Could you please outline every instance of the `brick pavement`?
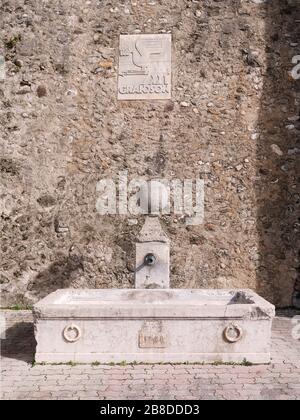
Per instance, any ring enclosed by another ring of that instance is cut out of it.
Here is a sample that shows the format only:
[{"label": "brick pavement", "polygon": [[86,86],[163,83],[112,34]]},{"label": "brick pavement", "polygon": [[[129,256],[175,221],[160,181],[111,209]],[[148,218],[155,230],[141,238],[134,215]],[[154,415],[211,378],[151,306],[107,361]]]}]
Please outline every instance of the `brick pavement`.
[{"label": "brick pavement", "polygon": [[300,341],[292,338],[293,323],[290,317],[296,313],[288,312],[280,312],[274,322],[272,344],[272,364],[267,366],[187,365],[130,365],[126,366],[92,365],[32,365],[35,345],[31,313],[27,311],[1,311],[2,318],[6,320],[6,338],[1,339],[1,399],[113,399],[194,399],[198,400],[209,399],[248,399],[279,400],[283,399],[300,400]]}]

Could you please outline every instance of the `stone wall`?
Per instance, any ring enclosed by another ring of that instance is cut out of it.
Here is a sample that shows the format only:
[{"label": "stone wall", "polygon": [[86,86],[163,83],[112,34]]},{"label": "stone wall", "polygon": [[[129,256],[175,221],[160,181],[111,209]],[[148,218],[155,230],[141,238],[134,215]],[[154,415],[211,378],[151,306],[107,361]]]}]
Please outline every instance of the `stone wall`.
[{"label": "stone wall", "polygon": [[[299,270],[299,196],[299,123],[300,80],[290,75],[293,57],[300,54],[299,31],[299,0],[153,0],[90,0],[0,0],[0,55],[5,56],[6,76],[0,84],[1,253],[0,279],[2,292],[2,306],[31,303],[58,288],[75,287],[103,288],[112,287],[134,287],[134,242],[145,217],[99,216],[95,207],[97,199],[96,183],[103,178],[117,179],[119,171],[128,171],[128,177],[179,179],[202,178],[205,182],[205,221],[201,226],[187,226],[184,219],[173,215],[160,218],[165,230],[171,239],[171,286],[198,288],[253,288],[278,306],[290,306]],[[118,49],[119,35],[123,34],[172,32],[173,92],[172,101],[117,101]]]}]

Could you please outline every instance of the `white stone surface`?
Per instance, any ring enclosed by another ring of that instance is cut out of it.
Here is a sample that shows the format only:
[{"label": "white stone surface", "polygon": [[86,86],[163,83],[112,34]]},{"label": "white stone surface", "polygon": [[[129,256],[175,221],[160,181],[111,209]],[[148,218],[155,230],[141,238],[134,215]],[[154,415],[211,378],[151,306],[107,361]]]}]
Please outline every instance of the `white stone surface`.
[{"label": "white stone surface", "polygon": [[[135,284],[136,289],[142,289],[169,288],[170,284],[169,283],[170,251],[169,244],[157,242],[151,242],[147,243],[136,243],[136,261]],[[155,265],[151,266],[144,265],[144,259],[147,254],[153,254],[156,260]]]},{"label": "white stone surface", "polygon": [[139,34],[137,35],[120,35],[119,56],[118,98],[120,100],[171,99],[171,34]]},{"label": "white stone surface", "polygon": [[5,79],[5,60],[4,56],[0,55],[0,81],[4,81]]},{"label": "white stone surface", "polygon": [[[135,283],[135,287],[138,289],[169,288],[170,256],[170,241],[169,239],[163,230],[157,217],[147,217],[138,238],[138,242],[136,244],[136,260]],[[145,265],[145,256],[152,253],[155,257],[155,264],[152,266]]]},{"label": "white stone surface", "polygon": [[88,363],[96,361],[103,362],[181,362],[242,362],[246,360],[253,363],[268,363],[270,359],[270,347],[271,325],[274,314],[274,307],[250,290],[239,291],[235,290],[191,290],[183,289],[163,290],[113,289],[93,290],[65,289],[53,293],[38,303],[34,308],[36,338],[37,342],[36,362],[66,362],[70,361]]}]

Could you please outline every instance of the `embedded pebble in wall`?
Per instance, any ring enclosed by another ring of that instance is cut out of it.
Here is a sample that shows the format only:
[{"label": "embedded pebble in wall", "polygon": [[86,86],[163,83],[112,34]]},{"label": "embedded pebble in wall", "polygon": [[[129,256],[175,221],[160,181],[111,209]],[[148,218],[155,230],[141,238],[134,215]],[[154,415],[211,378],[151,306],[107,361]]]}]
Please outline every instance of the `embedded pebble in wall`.
[{"label": "embedded pebble in wall", "polygon": [[279,146],[275,144],[272,144],[271,147],[272,151],[279,156],[283,156],[283,153]]},{"label": "embedded pebble in wall", "polygon": [[295,125],[294,124],[290,124],[285,127],[289,130],[294,130],[295,129]]},{"label": "embedded pebble in wall", "polygon": [[37,96],[40,98],[47,96],[47,90],[46,86],[42,85],[39,85],[37,89]]},{"label": "embedded pebble in wall", "polygon": [[254,3],[256,4],[260,4],[267,3],[265,2],[269,0],[250,0]]},{"label": "embedded pebble in wall", "polygon": [[300,148],[292,148],[294,149],[289,149],[288,151],[288,155],[292,156],[290,155],[300,154]]},{"label": "embedded pebble in wall", "polygon": [[287,119],[292,122],[296,122],[296,121],[300,120],[300,118],[297,114],[296,116],[290,117]]},{"label": "embedded pebble in wall", "polygon": [[251,139],[254,140],[258,140],[260,136],[260,133],[254,133],[251,135]]}]

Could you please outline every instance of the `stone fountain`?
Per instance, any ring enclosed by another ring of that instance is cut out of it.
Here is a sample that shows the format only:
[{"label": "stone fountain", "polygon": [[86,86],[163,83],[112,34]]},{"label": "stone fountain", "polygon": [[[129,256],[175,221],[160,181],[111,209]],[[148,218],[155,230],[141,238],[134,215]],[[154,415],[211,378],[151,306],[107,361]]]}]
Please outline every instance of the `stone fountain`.
[{"label": "stone fountain", "polygon": [[[36,356],[37,362],[147,362],[236,362],[269,363],[270,357],[271,322],[274,315],[274,307],[250,290],[194,290],[169,288],[170,258],[170,241],[162,229],[158,218],[148,216],[136,243],[136,260],[135,289],[80,290],[76,289],[57,290],[34,306],[35,330],[37,343]],[[120,36],[119,57],[118,100],[165,100],[172,98],[172,34],[135,34]],[[150,201],[146,190],[141,200],[146,206],[144,214],[148,214],[147,210],[168,204],[167,192],[155,182],[151,185]]]},{"label": "stone fountain", "polygon": [[246,360],[257,364],[270,362],[270,350],[271,326],[275,307],[250,290],[225,290],[169,289],[169,268],[170,242],[157,217],[147,217],[136,244],[136,262],[135,289],[63,289],[52,293],[34,306],[35,334],[37,343],[36,362],[78,362],[85,363],[98,362],[103,363],[138,362],[153,363],[170,362],[174,363],[185,362],[230,362],[241,363]]}]

